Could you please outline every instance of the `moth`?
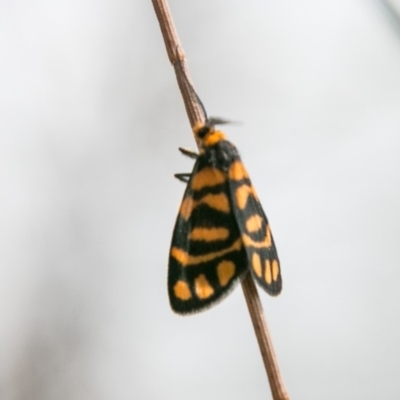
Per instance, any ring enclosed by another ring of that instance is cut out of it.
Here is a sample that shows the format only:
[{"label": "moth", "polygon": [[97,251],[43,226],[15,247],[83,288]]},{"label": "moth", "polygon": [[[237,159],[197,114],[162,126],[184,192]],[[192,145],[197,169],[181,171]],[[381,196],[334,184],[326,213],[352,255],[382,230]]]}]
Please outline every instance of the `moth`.
[{"label": "moth", "polygon": [[181,148],[183,154],[195,159],[193,171],[189,174],[175,174],[176,177],[187,184],[174,228],[169,256],[168,283],[169,301],[174,312],[181,314],[190,314],[206,309],[225,297],[244,276],[249,269],[256,282],[269,294],[275,296],[281,292],[282,286],[281,270],[277,252],[269,224],[258,197],[236,148],[216,126],[228,121],[212,118],[208,119],[204,110],[205,121],[194,125],[192,129],[200,149],[199,155]]}]

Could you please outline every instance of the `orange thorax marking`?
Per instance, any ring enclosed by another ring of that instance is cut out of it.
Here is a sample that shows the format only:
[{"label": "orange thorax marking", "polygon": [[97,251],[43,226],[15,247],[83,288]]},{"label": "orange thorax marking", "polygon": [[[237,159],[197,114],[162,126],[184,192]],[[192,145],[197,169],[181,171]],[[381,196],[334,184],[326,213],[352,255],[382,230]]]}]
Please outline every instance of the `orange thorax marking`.
[{"label": "orange thorax marking", "polygon": [[212,146],[219,142],[220,141],[227,139],[226,138],[225,134],[221,131],[216,130],[207,135],[203,141],[203,146],[205,147]]}]

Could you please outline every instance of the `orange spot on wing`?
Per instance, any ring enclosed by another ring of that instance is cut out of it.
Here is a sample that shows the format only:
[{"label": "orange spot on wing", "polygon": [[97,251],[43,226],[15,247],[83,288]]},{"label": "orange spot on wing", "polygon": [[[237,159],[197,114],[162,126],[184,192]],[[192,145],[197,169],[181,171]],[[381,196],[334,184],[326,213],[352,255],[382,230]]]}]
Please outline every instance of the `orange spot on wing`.
[{"label": "orange spot on wing", "polygon": [[244,209],[246,206],[249,195],[251,195],[253,191],[251,187],[245,184],[238,187],[235,192],[236,202],[239,209]]},{"label": "orange spot on wing", "polygon": [[199,241],[206,241],[208,242],[222,240],[226,240],[229,236],[229,230],[225,228],[195,228],[190,232],[189,237],[189,239]]},{"label": "orange spot on wing", "polygon": [[188,220],[191,214],[196,207],[201,204],[205,204],[212,208],[225,213],[230,213],[230,206],[228,198],[225,193],[220,193],[218,194],[208,194],[201,198],[200,200],[196,201],[190,196],[185,197],[181,204],[179,214],[183,219]]},{"label": "orange spot on wing", "polygon": [[215,168],[205,167],[194,175],[191,182],[191,188],[194,190],[200,190],[206,187],[210,187],[218,185],[224,183],[226,180],[226,174],[219,170]]},{"label": "orange spot on wing", "polygon": [[210,261],[216,258],[221,257],[231,252],[240,250],[242,247],[242,241],[239,237],[231,246],[226,248],[219,251],[209,253],[201,255],[193,256],[189,254],[183,250],[176,247],[172,247],[171,252],[171,256],[177,260],[183,267],[194,265]]},{"label": "orange spot on wing", "polygon": [[196,278],[194,282],[195,284],[195,291],[197,296],[201,299],[205,299],[211,296],[214,292],[214,290],[209,283],[203,273]]},{"label": "orange spot on wing", "polygon": [[261,266],[261,262],[260,257],[257,253],[253,253],[252,258],[252,267],[255,273],[258,277],[261,277],[262,273]]},{"label": "orange spot on wing", "polygon": [[180,212],[180,215],[183,219],[188,220],[194,207],[196,206],[196,203],[191,196],[186,196],[188,197],[185,197],[181,204],[179,214]]},{"label": "orange spot on wing", "polygon": [[271,232],[268,224],[266,227],[266,234],[264,240],[265,247],[270,247],[272,244],[271,236]]},{"label": "orange spot on wing", "polygon": [[172,247],[171,252],[171,257],[175,258],[181,265],[185,266],[188,264],[189,258],[190,257],[188,253],[183,250],[176,247]]},{"label": "orange spot on wing", "polygon": [[246,226],[246,230],[251,233],[253,232],[257,232],[262,227],[262,223],[264,219],[260,215],[256,214],[254,214],[247,219],[245,224]]},{"label": "orange spot on wing", "polygon": [[272,278],[275,282],[277,280],[279,273],[279,264],[277,260],[273,260],[272,263]]},{"label": "orange spot on wing", "polygon": [[183,300],[185,301],[190,299],[191,297],[191,293],[188,285],[185,281],[179,280],[174,286],[174,288],[173,288],[175,296],[181,300]]},{"label": "orange spot on wing", "polygon": [[271,271],[271,265],[269,260],[266,260],[265,263],[265,277],[264,277],[267,284],[271,284],[272,280]]},{"label": "orange spot on wing", "polygon": [[248,174],[242,162],[240,161],[235,161],[231,166],[229,170],[229,178],[232,180],[236,180],[236,181],[248,178]]},{"label": "orange spot on wing", "polygon": [[231,280],[235,273],[235,268],[236,270],[235,264],[231,261],[223,260],[218,264],[217,269],[217,273],[219,282],[221,286],[226,286],[230,280]]},{"label": "orange spot on wing", "polygon": [[271,236],[269,226],[267,225],[266,229],[266,233],[263,241],[254,241],[251,237],[246,234],[243,234],[242,237],[244,245],[256,248],[267,248],[271,246],[272,244]]},{"label": "orange spot on wing", "polygon": [[208,205],[208,206],[217,210],[225,213],[229,213],[230,211],[230,206],[229,201],[225,193],[220,193],[218,194],[208,194],[202,198],[199,202],[199,203],[203,203]]}]

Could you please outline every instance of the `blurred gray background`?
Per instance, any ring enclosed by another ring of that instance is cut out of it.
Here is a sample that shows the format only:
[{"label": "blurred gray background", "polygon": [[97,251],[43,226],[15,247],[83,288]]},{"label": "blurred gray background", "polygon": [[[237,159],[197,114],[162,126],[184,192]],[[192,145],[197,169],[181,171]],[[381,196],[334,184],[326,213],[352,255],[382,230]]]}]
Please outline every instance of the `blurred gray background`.
[{"label": "blurred gray background", "polygon": [[[171,233],[185,186],[172,177],[175,172],[190,172],[193,162],[179,155],[178,146],[195,147],[182,102],[150,0],[64,0],[56,1],[0,0],[0,400],[103,400],[269,399],[270,391],[240,286],[216,308],[194,316],[178,317],[169,309],[166,287],[167,262]],[[195,85],[210,115],[243,121],[243,125],[226,127],[229,137],[239,148],[271,223],[282,263],[284,290],[276,300],[260,292],[285,382],[293,399],[338,399],[386,400],[400,399],[400,289],[400,26],[394,12],[400,1],[387,3],[376,0],[296,1],[217,0],[187,1],[169,0]]]}]

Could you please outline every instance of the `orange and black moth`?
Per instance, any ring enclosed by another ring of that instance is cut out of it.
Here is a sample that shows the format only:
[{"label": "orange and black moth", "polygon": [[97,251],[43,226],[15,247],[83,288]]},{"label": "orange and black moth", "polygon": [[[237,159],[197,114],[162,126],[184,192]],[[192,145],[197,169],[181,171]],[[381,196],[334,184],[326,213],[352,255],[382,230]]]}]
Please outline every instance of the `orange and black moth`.
[{"label": "orange and black moth", "polygon": [[173,310],[180,314],[194,313],[209,307],[227,295],[249,270],[260,286],[271,295],[278,295],[282,288],[282,280],[277,252],[268,221],[236,148],[215,125],[226,121],[214,119],[207,120],[203,123],[198,123],[192,128],[200,150],[199,155],[182,149],[182,153],[196,159],[192,174],[175,174],[177,178],[187,183],[187,185],[174,229],[169,257],[168,288],[170,303]]}]

